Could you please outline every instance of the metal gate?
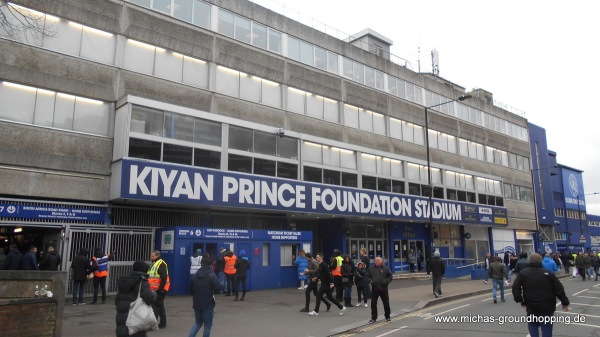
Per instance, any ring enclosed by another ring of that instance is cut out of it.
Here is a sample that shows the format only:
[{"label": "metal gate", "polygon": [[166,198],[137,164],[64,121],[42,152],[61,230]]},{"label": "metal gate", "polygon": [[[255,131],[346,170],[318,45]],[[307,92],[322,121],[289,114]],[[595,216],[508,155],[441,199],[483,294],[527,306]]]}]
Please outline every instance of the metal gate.
[{"label": "metal gate", "polygon": [[[102,251],[110,254],[111,259],[109,263],[109,273],[106,281],[107,289],[107,294],[114,295],[117,291],[117,281],[119,277],[129,275],[132,270],[133,262],[138,260],[149,261],[151,252],[153,245],[153,232],[151,228],[135,228],[135,230],[117,230],[70,228],[68,236],[68,250],[64,256],[69,256],[68,260],[67,269],[69,273],[69,281],[71,279],[71,262],[81,248],[86,248],[90,250],[90,259],[96,248],[100,248]],[[85,284],[85,296],[91,296],[93,293],[93,281],[91,280]],[[67,294],[72,294],[72,282],[68,281],[67,288]]]}]

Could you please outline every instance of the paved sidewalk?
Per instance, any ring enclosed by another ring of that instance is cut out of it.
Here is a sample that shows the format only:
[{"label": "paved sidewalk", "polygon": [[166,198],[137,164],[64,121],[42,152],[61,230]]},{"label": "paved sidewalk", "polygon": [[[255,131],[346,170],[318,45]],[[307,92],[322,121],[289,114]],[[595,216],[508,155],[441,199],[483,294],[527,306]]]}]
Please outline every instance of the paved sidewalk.
[{"label": "paved sidewalk", "polygon": [[[211,337],[261,336],[265,337],[286,335],[291,337],[316,336],[328,336],[367,324],[370,317],[370,308],[358,307],[348,308],[342,317],[336,307],[327,312],[325,306],[321,306],[320,316],[312,317],[298,311],[304,306],[304,292],[295,288],[280,289],[247,292],[245,302],[235,302],[231,296],[215,295],[217,303]],[[443,297],[437,299],[433,296],[431,280],[414,280],[410,279],[394,280],[390,285],[390,298],[392,317],[438,303],[485,292],[491,292],[491,282],[485,284],[480,280],[472,280],[467,277],[463,278],[444,280],[442,284]],[[107,304],[99,305],[71,306],[69,299],[64,311],[63,336],[115,336],[115,316],[114,297],[108,297]],[[167,314],[167,328],[148,333],[150,337],[169,336],[186,336],[194,321],[191,296],[167,296],[165,301]],[[379,319],[383,319],[383,308],[379,302]],[[356,289],[353,287],[353,304],[357,303]],[[312,296],[311,303],[311,311],[314,307],[315,302]]]}]

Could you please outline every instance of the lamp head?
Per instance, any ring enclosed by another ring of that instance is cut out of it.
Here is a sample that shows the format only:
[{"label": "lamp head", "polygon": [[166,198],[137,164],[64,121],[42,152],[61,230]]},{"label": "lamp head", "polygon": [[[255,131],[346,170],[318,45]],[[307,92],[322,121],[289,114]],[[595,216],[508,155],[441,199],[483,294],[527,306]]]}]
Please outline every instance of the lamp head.
[{"label": "lamp head", "polygon": [[464,100],[472,98],[472,95],[468,94],[464,95],[460,95],[462,96],[458,97],[458,101],[464,101]]}]

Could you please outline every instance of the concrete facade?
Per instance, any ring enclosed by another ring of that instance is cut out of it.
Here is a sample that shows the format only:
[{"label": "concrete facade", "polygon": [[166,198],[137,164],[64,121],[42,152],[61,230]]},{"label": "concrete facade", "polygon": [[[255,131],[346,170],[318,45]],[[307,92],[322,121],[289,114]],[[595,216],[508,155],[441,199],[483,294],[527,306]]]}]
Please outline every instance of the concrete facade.
[{"label": "concrete facade", "polygon": [[[120,126],[115,124],[115,110],[126,104],[128,95],[204,112],[242,124],[246,122],[260,125],[265,129],[284,128],[287,134],[302,135],[332,143],[369,149],[376,153],[394,158],[407,158],[424,166],[426,159],[425,146],[315,118],[225,95],[216,91],[215,74],[219,65],[278,83],[284,87],[292,87],[421,126],[425,123],[424,106],[353,81],[339,75],[312,67],[278,54],[233,39],[211,30],[192,25],[156,11],[138,6],[127,1],[67,0],[38,1],[30,0],[16,0],[16,4],[117,35],[117,40],[131,39],[206,61],[209,65],[208,90],[132,71],[122,67],[123,49],[116,48],[115,65],[104,64],[0,38],[0,80],[108,102],[112,103],[110,134],[106,137],[0,121],[0,195],[6,198],[90,203],[96,205],[113,206],[109,196],[110,180],[115,178],[111,168],[116,140],[125,136],[116,132]],[[464,88],[438,77],[418,73],[341,40],[335,38],[247,1],[206,1],[211,4],[328,50],[446,97],[455,98],[466,93]],[[429,110],[429,125],[431,129],[527,158],[531,156],[529,143],[433,110]],[[431,164],[436,167],[496,178],[502,182],[532,188],[530,172],[432,149]],[[533,203],[504,199],[504,205],[508,213],[508,230],[536,231]],[[483,96],[466,100],[464,104],[527,129],[527,120],[491,104]],[[283,89],[281,100],[285,108],[287,97]],[[114,206],[128,207],[121,200]]]}]

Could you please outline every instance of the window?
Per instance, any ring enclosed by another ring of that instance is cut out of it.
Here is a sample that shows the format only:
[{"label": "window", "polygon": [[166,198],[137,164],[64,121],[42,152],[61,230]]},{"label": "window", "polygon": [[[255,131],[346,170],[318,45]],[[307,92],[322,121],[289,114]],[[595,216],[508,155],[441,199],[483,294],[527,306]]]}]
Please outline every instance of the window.
[{"label": "window", "polygon": [[277,147],[277,156],[283,158],[294,159],[298,159],[298,146],[297,139],[288,137],[276,137]]},{"label": "window", "polygon": [[321,48],[317,47],[315,47],[315,67],[316,67],[323,70],[327,70],[327,51]]},{"label": "window", "polygon": [[255,22],[252,22],[252,44],[257,47],[264,49],[267,49],[267,27],[263,25],[259,24]]},{"label": "window", "polygon": [[342,172],[342,186],[351,187],[357,187],[358,185],[358,178],[357,174],[345,172]]},{"label": "window", "polygon": [[234,14],[231,13],[226,11],[219,8],[218,13],[218,32],[222,34],[230,37],[234,37]]},{"label": "window", "polygon": [[163,162],[167,162],[188,165],[192,165],[192,155],[193,149],[190,147],[181,146],[167,143],[163,143]]},{"label": "window", "polygon": [[221,154],[219,152],[202,149],[194,148],[194,166],[211,168],[216,169],[220,169]]},{"label": "window", "polygon": [[304,168],[304,176],[303,180],[309,182],[322,183],[322,170],[323,169],[306,166]]},{"label": "window", "polygon": [[254,131],[254,152],[269,155],[276,156],[276,147],[277,142],[276,140],[277,136],[273,133],[269,133],[258,131]]},{"label": "window", "polygon": [[170,112],[165,112],[165,124],[164,137],[169,138],[187,141],[193,141],[194,127],[194,117]]},{"label": "window", "polygon": [[268,30],[269,34],[268,43],[268,49],[273,52],[278,53],[280,54],[282,50],[281,49],[281,33],[270,28]]},{"label": "window", "polygon": [[338,55],[334,53],[328,51],[327,54],[328,61],[328,65],[327,70],[330,72],[337,74],[339,73],[338,64]]},{"label": "window", "polygon": [[305,114],[305,98],[306,92],[304,91],[289,87],[288,86],[287,94],[288,102],[287,110],[296,113],[301,114]]},{"label": "window", "polygon": [[373,190],[377,190],[377,179],[376,177],[368,176],[364,176],[363,174],[362,179],[362,188],[367,189]]},{"label": "window", "polygon": [[300,40],[297,39],[290,36],[288,36],[288,54],[287,56],[292,59],[298,61],[300,61]]},{"label": "window", "polygon": [[236,39],[249,44],[252,42],[251,25],[251,20],[236,15],[234,22],[234,34]]},{"label": "window", "polygon": [[311,44],[307,43],[303,41],[300,41],[300,54],[301,58],[300,61],[311,66],[314,66],[314,46]]},{"label": "window", "polygon": [[178,82],[182,82],[183,55],[161,49],[157,49],[156,54],[156,58],[154,75],[158,77]]},{"label": "window", "polygon": [[324,171],[323,169],[323,183],[327,184],[336,185],[340,185],[340,173],[339,171],[329,170],[325,169]]},{"label": "window", "polygon": [[294,261],[293,257],[296,256],[297,245],[287,244],[283,244],[280,246],[281,252],[280,256],[281,258],[280,265],[283,266],[292,266]]},{"label": "window", "polygon": [[223,94],[231,96],[238,97],[240,89],[239,80],[239,72],[222,66],[218,66],[216,73],[216,91]]},{"label": "window", "polygon": [[222,130],[221,123],[196,118],[194,121],[194,142],[204,144],[219,146],[221,146],[221,138]]},{"label": "window", "polygon": [[161,143],[159,142],[152,141],[133,138],[130,138],[128,156],[131,157],[152,160],[161,161]]},{"label": "window", "polygon": [[188,22],[192,22],[193,4],[193,0],[174,0],[174,6],[173,15],[174,17],[182,20]]},{"label": "window", "polygon": [[276,177],[276,162],[272,160],[262,159],[258,158],[254,158],[254,174]]},{"label": "window", "polygon": [[155,47],[135,40],[127,39],[124,50],[123,67],[129,70],[150,75],[153,75]]},{"label": "window", "polygon": [[210,28],[211,24],[210,17],[211,19],[211,6],[203,1],[195,0],[194,5],[193,22],[194,24],[203,28]]},{"label": "window", "polygon": [[229,126],[229,148],[234,149],[245,151],[253,152],[253,130],[245,128],[234,126]]},{"label": "window", "polygon": [[252,173],[252,157],[249,157],[232,154],[230,153],[228,157],[228,170],[231,171],[247,173]]},{"label": "window", "polygon": [[183,58],[183,78],[182,82],[187,84],[206,89],[208,88],[208,64],[201,60],[185,56]]},{"label": "window", "polygon": [[277,177],[291,179],[297,180],[298,178],[298,166],[295,164],[286,163],[282,162],[277,162]]}]

